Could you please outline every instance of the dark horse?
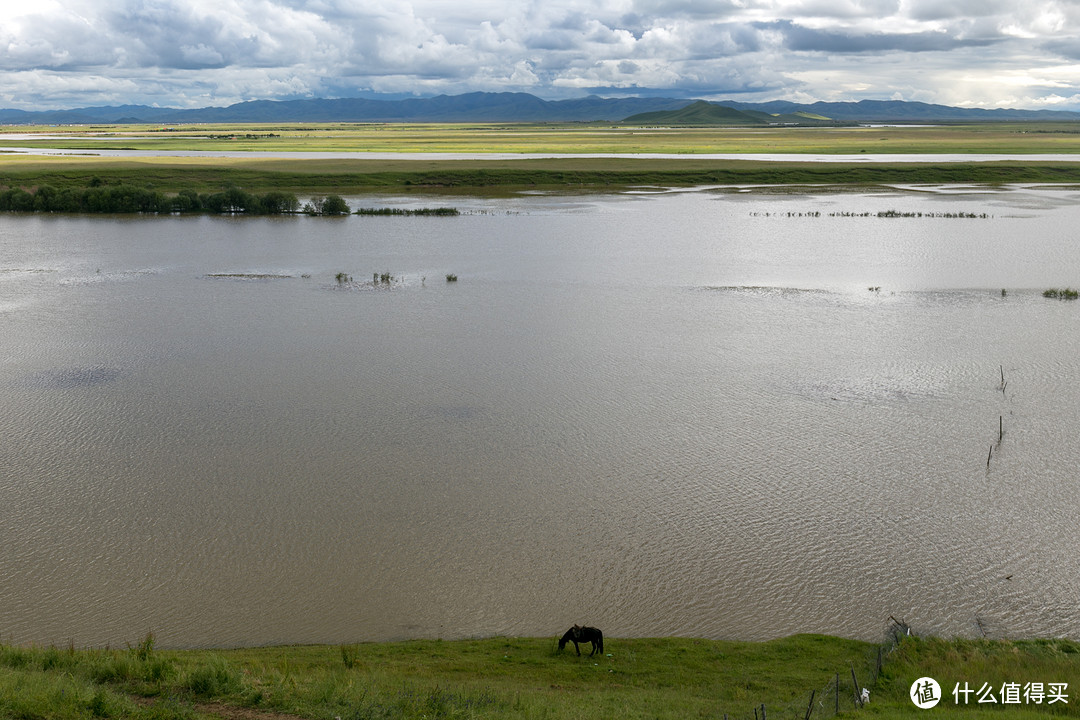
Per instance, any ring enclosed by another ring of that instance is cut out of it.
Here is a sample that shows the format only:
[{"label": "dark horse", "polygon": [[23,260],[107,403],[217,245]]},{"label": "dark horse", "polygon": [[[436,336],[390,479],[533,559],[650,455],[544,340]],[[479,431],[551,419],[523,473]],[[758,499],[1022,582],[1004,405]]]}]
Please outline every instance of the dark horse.
[{"label": "dark horse", "polygon": [[573,625],[562,637],[559,641],[558,646],[559,650],[563,649],[568,641],[574,644],[577,655],[581,656],[579,643],[592,643],[592,650],[590,657],[598,651],[603,654],[603,634],[599,629],[592,627]]}]

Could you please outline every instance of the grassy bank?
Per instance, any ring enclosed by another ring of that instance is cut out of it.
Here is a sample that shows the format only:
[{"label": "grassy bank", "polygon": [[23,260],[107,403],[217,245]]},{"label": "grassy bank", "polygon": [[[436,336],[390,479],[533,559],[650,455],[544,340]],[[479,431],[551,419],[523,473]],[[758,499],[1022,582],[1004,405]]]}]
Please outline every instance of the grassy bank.
[{"label": "grassy bank", "polygon": [[1080,162],[1043,162],[901,163],[889,164],[729,161],[693,159],[655,160],[607,158],[583,158],[532,160],[296,160],[221,158],[214,159],[164,158],[126,159],[54,157],[0,156],[0,188],[50,185],[59,189],[85,187],[94,183],[134,185],[172,193],[185,189],[207,194],[236,186],[254,194],[280,191],[301,194],[358,194],[375,191],[502,193],[520,189],[599,190],[642,185],[800,185],[865,186],[914,183],[1080,183]]},{"label": "grassy bank", "polygon": [[[953,684],[966,682],[976,690],[985,682],[999,689],[1003,683],[1066,683],[1070,693],[1080,687],[1080,645],[1069,641],[991,641],[906,639],[879,662],[877,644],[807,634],[758,644],[684,639],[607,639],[604,657],[575,656],[571,650],[557,653],[554,638],[496,638],[447,642],[419,641],[332,646],[277,647],[220,651],[164,651],[153,649],[151,638],[125,651],[0,647],[0,718],[80,718],[103,717],[156,718],[414,718],[723,718],[749,720],[764,709],[767,718],[800,719],[836,716],[838,681],[840,715],[900,718],[918,712],[907,696],[912,681],[923,676],[937,677],[945,697],[934,712],[954,717],[979,717],[1001,711],[1009,718],[1080,715],[1080,697],[1051,704],[976,704],[957,707],[952,696]],[[854,701],[853,675],[870,690],[870,703],[859,709]]]}]

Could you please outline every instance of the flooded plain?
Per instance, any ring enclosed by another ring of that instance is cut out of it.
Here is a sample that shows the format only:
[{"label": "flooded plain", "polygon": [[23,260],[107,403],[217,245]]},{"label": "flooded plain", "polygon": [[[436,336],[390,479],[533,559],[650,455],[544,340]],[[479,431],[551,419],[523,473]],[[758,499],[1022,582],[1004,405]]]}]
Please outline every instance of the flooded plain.
[{"label": "flooded plain", "polygon": [[[161,647],[224,646],[494,635],[553,635],[575,622],[599,626],[611,637],[673,635],[756,640],[809,631],[878,640],[892,615],[925,632],[959,636],[1080,636],[1080,476],[1080,302],[1046,299],[1043,289],[1080,285],[1080,192],[1067,188],[936,187],[819,195],[649,189],[609,195],[453,199],[462,216],[317,218],[0,216],[0,641],[123,646],[153,631]],[[431,198],[368,196],[352,206],[425,207]]]}]

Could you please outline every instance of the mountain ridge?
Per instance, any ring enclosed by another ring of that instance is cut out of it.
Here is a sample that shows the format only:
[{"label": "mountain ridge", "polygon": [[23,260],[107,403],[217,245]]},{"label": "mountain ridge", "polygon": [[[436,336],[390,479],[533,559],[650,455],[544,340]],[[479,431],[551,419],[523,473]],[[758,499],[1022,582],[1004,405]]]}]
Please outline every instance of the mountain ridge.
[{"label": "mountain ridge", "polygon": [[822,116],[802,111],[783,113],[771,113],[749,108],[741,110],[721,104],[699,100],[676,110],[644,112],[625,118],[622,122],[628,124],[751,126],[786,125],[820,126],[824,125],[833,126],[846,123]]},{"label": "mountain ridge", "polygon": [[963,108],[918,102],[869,100],[854,102],[832,102],[796,103],[782,100],[759,103],[706,101],[680,98],[644,97],[606,98],[595,96],[563,100],[545,100],[529,93],[478,92],[425,98],[391,99],[356,98],[246,101],[227,106],[187,109],[129,105],[75,108],[66,110],[31,111],[15,109],[0,109],[0,124],[143,124],[257,122],[619,122],[643,113],[674,112],[700,103],[747,113],[764,113],[770,116],[817,116],[841,123],[905,122],[1080,121],[1080,112],[1073,111]]}]

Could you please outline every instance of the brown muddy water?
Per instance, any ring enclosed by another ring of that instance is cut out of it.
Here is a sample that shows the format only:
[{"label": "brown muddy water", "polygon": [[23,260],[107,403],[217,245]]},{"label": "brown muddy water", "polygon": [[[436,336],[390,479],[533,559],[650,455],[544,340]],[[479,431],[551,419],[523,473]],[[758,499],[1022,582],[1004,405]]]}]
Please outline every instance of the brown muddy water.
[{"label": "brown muddy water", "polygon": [[[1080,193],[1066,188],[1005,188],[935,188],[867,194],[777,194],[647,191],[589,197],[527,196],[501,200],[455,199],[462,217],[239,218],[0,216],[0,642],[119,646],[154,631],[160,646],[223,646],[493,635],[552,635],[575,622],[599,626],[612,637],[668,635],[760,639],[811,631],[877,640],[892,614],[926,633],[1080,636],[1080,447],[1080,303],[1044,299],[1042,289],[1080,285]],[[425,206],[431,199],[368,196],[352,205]],[[884,209],[924,216],[878,218]]]}]

